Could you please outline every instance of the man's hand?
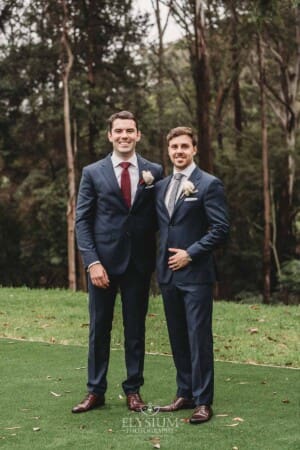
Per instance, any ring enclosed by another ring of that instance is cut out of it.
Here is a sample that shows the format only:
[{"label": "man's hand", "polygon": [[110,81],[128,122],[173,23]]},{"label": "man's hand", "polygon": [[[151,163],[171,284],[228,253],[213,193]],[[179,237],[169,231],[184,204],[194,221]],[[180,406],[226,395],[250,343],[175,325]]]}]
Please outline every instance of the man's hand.
[{"label": "man's hand", "polygon": [[186,250],[174,248],[169,248],[168,251],[175,254],[170,257],[169,256],[168,264],[169,268],[173,271],[174,271],[178,270],[187,266],[191,259],[189,255],[186,251]]},{"label": "man's hand", "polygon": [[99,288],[108,288],[110,282],[107,273],[105,269],[102,265],[101,263],[92,265],[89,270],[90,277],[92,284]]}]

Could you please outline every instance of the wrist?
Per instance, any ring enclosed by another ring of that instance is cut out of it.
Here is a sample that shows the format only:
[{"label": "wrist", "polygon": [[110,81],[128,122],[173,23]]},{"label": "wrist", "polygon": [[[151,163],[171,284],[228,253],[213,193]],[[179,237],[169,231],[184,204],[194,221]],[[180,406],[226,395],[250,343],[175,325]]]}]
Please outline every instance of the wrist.
[{"label": "wrist", "polygon": [[90,264],[89,265],[87,268],[87,272],[89,272],[91,267],[98,264],[101,264],[99,260],[98,260],[96,261],[95,261]]}]

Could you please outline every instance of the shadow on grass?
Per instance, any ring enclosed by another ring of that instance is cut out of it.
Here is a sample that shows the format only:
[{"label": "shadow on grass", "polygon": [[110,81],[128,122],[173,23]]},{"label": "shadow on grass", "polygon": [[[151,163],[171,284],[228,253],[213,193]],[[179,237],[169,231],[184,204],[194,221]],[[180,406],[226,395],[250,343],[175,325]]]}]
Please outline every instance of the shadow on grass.
[{"label": "shadow on grass", "polygon": [[150,406],[169,402],[175,395],[175,374],[171,357],[147,355],[145,363],[145,383],[142,394],[150,409],[144,414],[130,412],[126,409],[121,384],[125,376],[123,351],[112,351],[108,379],[109,383],[105,406],[85,414],[73,415],[70,408],[85,395],[86,369],[86,348],[17,341],[2,338],[0,342],[1,360],[0,367],[1,375],[0,447],[7,449],[76,449],[81,450],[112,449],[116,450],[158,448],[164,449],[219,450],[236,448],[240,450],[298,450],[300,438],[297,424],[299,417],[299,370],[284,369],[216,362],[216,390],[213,419],[207,424],[192,426],[186,421],[191,411],[181,411],[171,414],[152,414]]}]

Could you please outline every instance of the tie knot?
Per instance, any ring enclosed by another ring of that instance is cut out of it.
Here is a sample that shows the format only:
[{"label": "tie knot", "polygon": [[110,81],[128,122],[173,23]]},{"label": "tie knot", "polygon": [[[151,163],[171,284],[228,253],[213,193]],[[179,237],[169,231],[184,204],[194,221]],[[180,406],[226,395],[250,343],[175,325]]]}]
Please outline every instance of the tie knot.
[{"label": "tie knot", "polygon": [[184,175],[181,173],[175,173],[173,176],[174,179],[177,180],[181,180],[181,179]]},{"label": "tie knot", "polygon": [[132,164],[129,162],[121,162],[119,165],[124,169],[128,169],[128,167]]}]

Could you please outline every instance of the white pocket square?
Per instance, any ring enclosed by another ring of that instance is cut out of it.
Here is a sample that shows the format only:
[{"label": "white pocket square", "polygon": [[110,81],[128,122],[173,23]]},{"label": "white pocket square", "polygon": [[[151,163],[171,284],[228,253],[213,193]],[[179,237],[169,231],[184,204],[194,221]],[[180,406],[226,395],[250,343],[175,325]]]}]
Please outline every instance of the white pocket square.
[{"label": "white pocket square", "polygon": [[199,198],[195,197],[188,198],[190,197],[186,198],[183,200],[187,202],[188,200],[189,202],[194,201],[198,201],[198,199]]},{"label": "white pocket square", "polygon": [[144,187],[146,188],[144,189],[150,189],[154,187],[154,185],[149,185]]}]

